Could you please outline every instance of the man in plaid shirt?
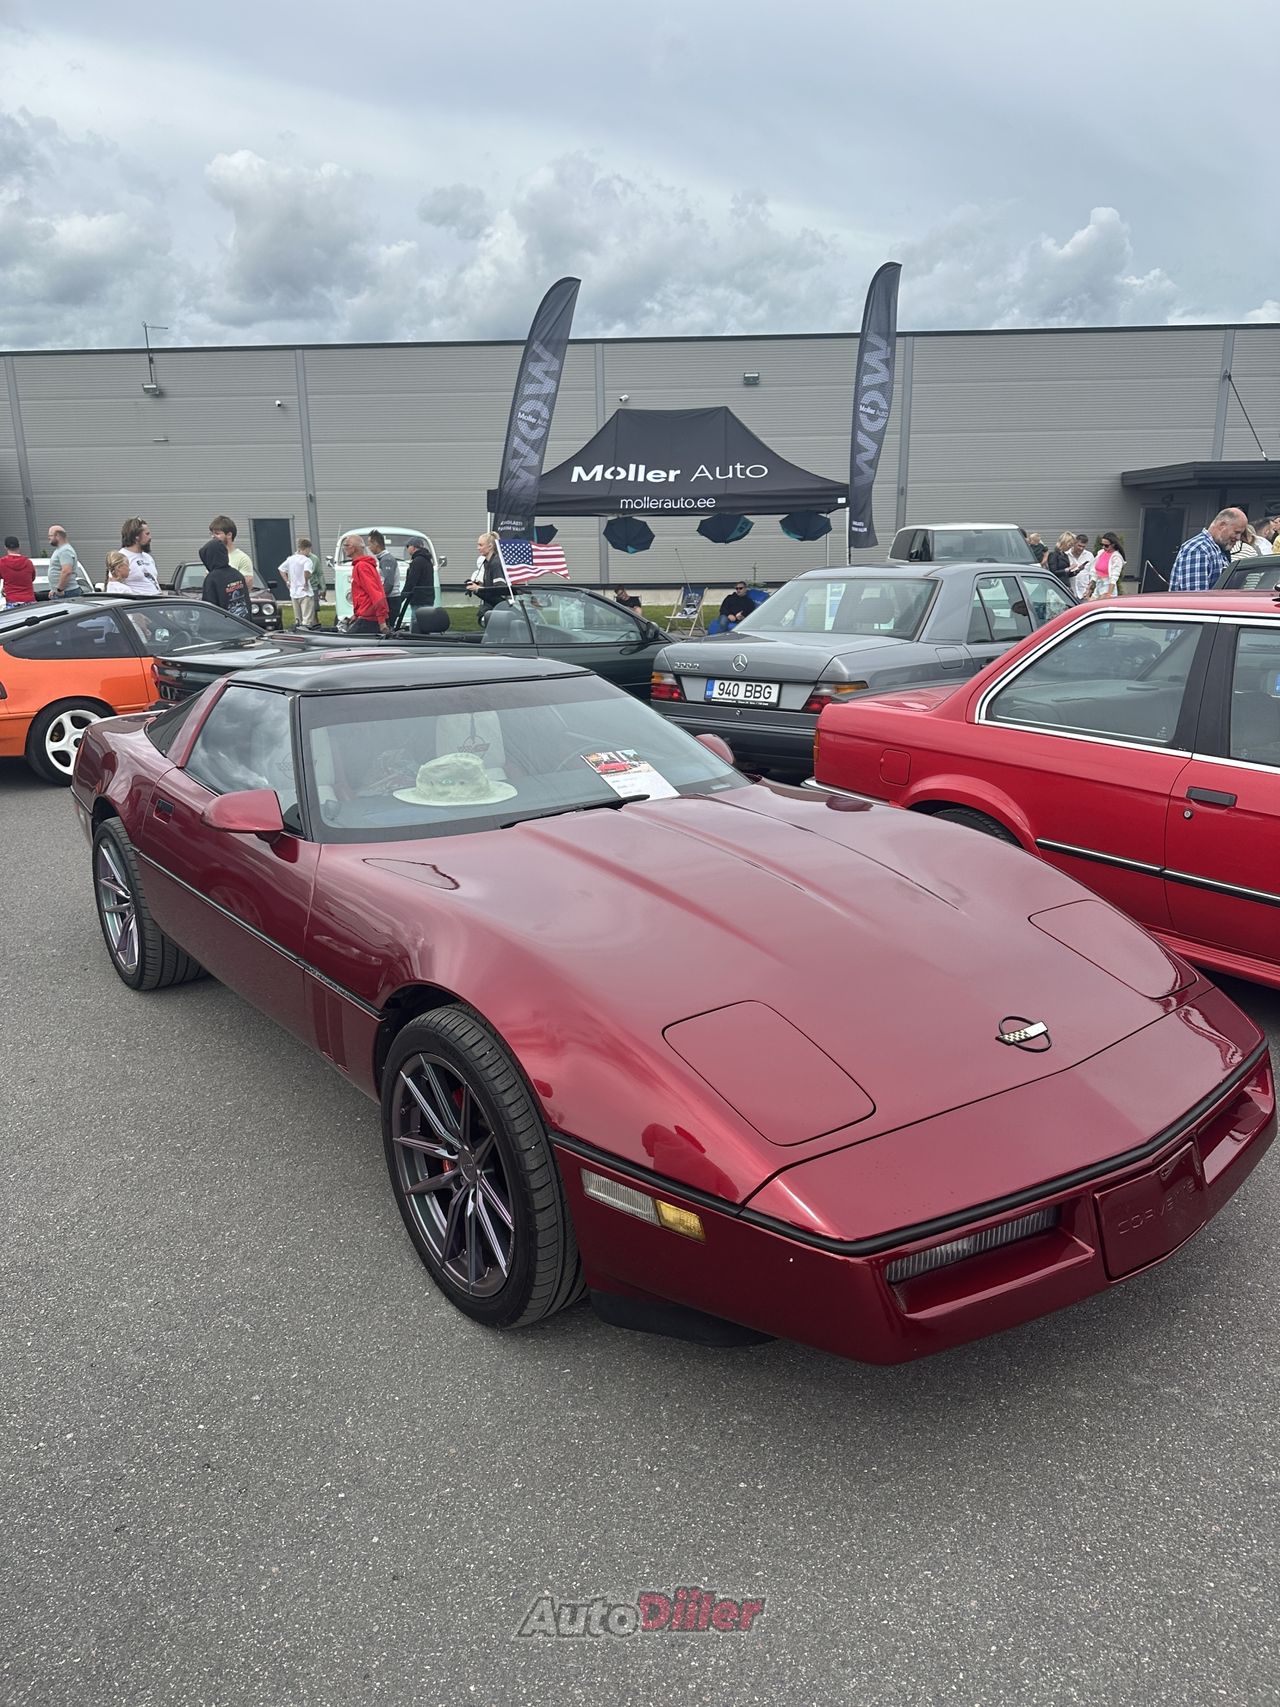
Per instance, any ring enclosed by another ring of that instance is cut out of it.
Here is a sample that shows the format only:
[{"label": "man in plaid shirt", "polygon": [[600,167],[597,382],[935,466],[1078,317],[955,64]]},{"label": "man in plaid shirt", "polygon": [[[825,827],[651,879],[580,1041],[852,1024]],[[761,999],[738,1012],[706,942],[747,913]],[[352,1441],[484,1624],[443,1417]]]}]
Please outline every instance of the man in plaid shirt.
[{"label": "man in plaid shirt", "polygon": [[1223,509],[1201,532],[1182,544],[1173,565],[1169,582],[1169,592],[1202,591],[1214,586],[1227,563],[1232,546],[1244,537],[1248,524],[1244,511],[1236,508]]}]

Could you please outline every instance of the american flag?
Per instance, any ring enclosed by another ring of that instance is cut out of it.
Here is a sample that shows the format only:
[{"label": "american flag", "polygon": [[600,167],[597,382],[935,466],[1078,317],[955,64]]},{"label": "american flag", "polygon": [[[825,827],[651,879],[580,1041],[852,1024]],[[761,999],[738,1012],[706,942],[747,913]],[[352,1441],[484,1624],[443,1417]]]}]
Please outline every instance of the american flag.
[{"label": "american flag", "polygon": [[541,544],[522,538],[500,538],[498,544],[499,554],[509,582],[514,585],[550,573],[568,578],[569,572],[563,547],[557,544]]}]

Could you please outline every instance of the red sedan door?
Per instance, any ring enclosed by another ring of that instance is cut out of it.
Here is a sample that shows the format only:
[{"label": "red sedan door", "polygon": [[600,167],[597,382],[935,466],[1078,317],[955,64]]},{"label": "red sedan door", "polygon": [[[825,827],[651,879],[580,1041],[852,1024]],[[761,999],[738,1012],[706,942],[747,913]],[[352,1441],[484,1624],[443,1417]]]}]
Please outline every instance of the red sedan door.
[{"label": "red sedan door", "polygon": [[1168,798],[1189,756],[1213,632],[1212,622],[1101,612],[1069,627],[1046,648],[995,681],[979,699],[975,740],[976,771],[1021,810],[1040,854],[1150,928],[1169,929],[1164,870]]},{"label": "red sedan door", "polygon": [[269,839],[211,829],[204,821],[203,812],[216,795],[254,788],[272,788],[277,793],[286,825],[301,829],[288,695],[232,682],[209,711],[184,767],[165,772],[153,791],[138,844],[148,863],[145,876],[158,922],[212,974],[310,1044],[316,1040],[310,1018],[303,954],[318,856],[317,845],[292,832]]},{"label": "red sedan door", "polygon": [[1183,938],[1280,967],[1280,621],[1279,617],[1256,621],[1221,620],[1206,692],[1205,715],[1196,754],[1180,773],[1169,806],[1167,848],[1168,900],[1173,930]]}]

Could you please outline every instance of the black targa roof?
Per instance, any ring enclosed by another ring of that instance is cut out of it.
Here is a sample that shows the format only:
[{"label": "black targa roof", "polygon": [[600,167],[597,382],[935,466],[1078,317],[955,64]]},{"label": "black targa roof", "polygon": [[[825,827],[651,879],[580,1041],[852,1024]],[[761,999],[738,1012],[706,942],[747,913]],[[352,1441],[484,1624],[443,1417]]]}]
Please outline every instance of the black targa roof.
[{"label": "black targa roof", "polygon": [[[619,409],[575,455],[541,475],[536,506],[536,515],[632,515],[647,520],[685,516],[695,523],[716,510],[758,516],[805,509],[828,513],[847,504],[847,484],[815,474],[780,457],[726,407],[696,409]],[[496,488],[487,494],[490,512],[496,507]]]}]

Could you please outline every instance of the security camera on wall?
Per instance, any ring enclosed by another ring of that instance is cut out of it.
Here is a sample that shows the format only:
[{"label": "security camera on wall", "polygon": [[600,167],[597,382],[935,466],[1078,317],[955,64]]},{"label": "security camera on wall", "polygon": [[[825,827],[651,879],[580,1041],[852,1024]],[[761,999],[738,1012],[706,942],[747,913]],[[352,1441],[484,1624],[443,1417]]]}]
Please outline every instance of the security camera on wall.
[{"label": "security camera on wall", "polygon": [[286,406],[282,399],[276,399],[274,405],[277,410],[282,409]]}]

